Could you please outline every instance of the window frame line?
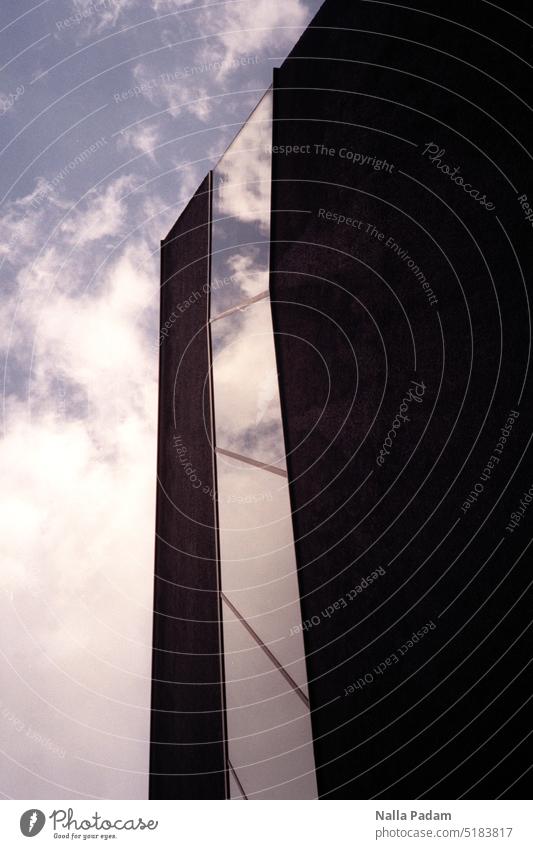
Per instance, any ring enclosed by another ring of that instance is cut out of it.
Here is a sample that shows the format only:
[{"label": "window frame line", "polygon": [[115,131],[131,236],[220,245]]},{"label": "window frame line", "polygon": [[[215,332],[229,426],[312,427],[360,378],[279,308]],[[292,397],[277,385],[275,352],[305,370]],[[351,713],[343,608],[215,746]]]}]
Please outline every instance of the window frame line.
[{"label": "window frame line", "polygon": [[284,479],[288,479],[288,472],[280,467],[271,465],[225,449],[216,446],[214,452],[240,461],[246,464],[256,467],[276,475],[283,477]]},{"label": "window frame line", "polygon": [[245,310],[253,304],[269,297],[270,293],[268,289],[267,289],[248,299],[210,318],[210,323],[217,321],[235,313]]},{"label": "window frame line", "polygon": [[227,756],[227,763],[234,778],[241,792],[244,799],[248,801],[248,797],[241,782],[237,773],[233,765]]},{"label": "window frame line", "polygon": [[292,689],[305,705],[308,710],[310,709],[309,699],[267,646],[234,605],[227,597],[223,591],[220,594],[223,601],[240,622],[257,644],[265,653],[269,659],[290,685]]}]

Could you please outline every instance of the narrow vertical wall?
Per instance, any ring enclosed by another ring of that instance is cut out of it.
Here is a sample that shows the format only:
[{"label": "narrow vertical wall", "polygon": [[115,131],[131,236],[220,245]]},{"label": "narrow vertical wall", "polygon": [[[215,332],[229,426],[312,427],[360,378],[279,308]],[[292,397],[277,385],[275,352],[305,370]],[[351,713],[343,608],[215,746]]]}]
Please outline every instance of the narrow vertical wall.
[{"label": "narrow vertical wall", "polygon": [[225,780],[219,611],[212,448],[210,443],[211,415],[208,380],[209,364],[208,341],[209,207],[210,178],[206,178],[162,244],[161,257],[161,294],[158,465],[155,574],[150,797],[156,799],[225,799]]}]

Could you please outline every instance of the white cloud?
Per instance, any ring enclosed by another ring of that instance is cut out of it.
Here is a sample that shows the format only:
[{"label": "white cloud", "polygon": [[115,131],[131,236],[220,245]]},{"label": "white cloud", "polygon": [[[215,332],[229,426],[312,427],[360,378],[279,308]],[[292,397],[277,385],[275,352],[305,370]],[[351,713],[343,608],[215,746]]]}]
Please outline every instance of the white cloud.
[{"label": "white cloud", "polygon": [[212,33],[216,38],[207,40],[200,53],[201,58],[206,62],[219,60],[224,63],[219,76],[224,79],[232,65],[244,57],[274,49],[278,57],[283,49],[293,45],[307,22],[309,12],[303,0],[255,0],[251,2],[224,5],[222,15],[217,8],[205,9],[203,31]]},{"label": "white cloud", "polygon": [[41,178],[36,183],[34,190],[28,194],[5,204],[0,219],[0,258],[15,265],[24,257],[28,247],[37,242],[44,211],[44,200],[48,199],[48,204],[53,197],[47,190],[47,183]]},{"label": "white cloud", "polygon": [[256,223],[262,233],[268,234],[270,223],[270,155],[268,151],[272,136],[272,97],[268,93],[257,107],[251,119],[245,126],[218,165],[217,170],[220,180],[217,196],[217,215],[234,217],[238,220],[248,223]]},{"label": "white cloud", "polygon": [[[151,0],[152,6],[156,12],[170,12],[184,8],[194,6],[199,6],[203,5],[202,2],[196,2],[196,0]],[[204,2],[209,2],[209,0],[204,0]]]},{"label": "white cloud", "polygon": [[[177,48],[180,64],[170,69],[158,79],[154,76],[153,65],[139,63],[134,70],[135,81],[142,89],[142,93],[152,104],[178,115],[184,111],[203,122],[207,122],[211,117],[217,100],[216,95],[228,91],[228,78],[238,75],[240,88],[244,73],[248,79],[254,74],[257,63],[265,60],[272,50],[275,56],[293,44],[303,29],[309,16],[308,7],[300,0],[243,0],[243,2],[200,6],[195,14],[197,30],[204,36],[193,49],[192,59],[181,61],[184,52]],[[151,0],[157,11],[177,10],[186,5],[175,0]],[[172,31],[169,23],[165,38],[169,39]]]},{"label": "white cloud", "polygon": [[213,363],[218,444],[230,450],[268,462],[279,464],[283,462],[283,440],[280,427],[281,418],[275,357],[269,300],[262,300],[230,318],[213,324],[213,336],[216,353]]},{"label": "white cloud", "polygon": [[[96,269],[83,260],[97,240],[114,237],[126,225],[143,220],[144,206],[137,196],[126,198],[134,182],[124,176],[88,196],[58,229],[47,247],[17,275],[0,321],[1,330],[15,322],[8,355],[22,357],[29,394],[5,398],[4,438],[0,441],[0,466],[9,486],[3,490],[0,503],[0,529],[3,551],[4,593],[0,595],[0,628],[4,649],[2,710],[14,712],[16,719],[0,723],[1,746],[16,760],[31,765],[30,795],[53,799],[60,795],[145,796],[149,725],[151,602],[152,592],[157,380],[155,348],[146,332],[146,315],[154,315],[158,290],[156,264],[144,238],[133,238],[122,251],[109,257],[85,294],[80,294]],[[26,238],[42,223],[43,209],[32,210],[30,194],[9,211],[16,233],[20,209],[29,210]],[[90,768],[86,760],[107,760],[112,767],[119,759],[132,774]],[[25,732],[34,728],[51,743],[32,743]],[[124,728],[139,744],[121,741]]]},{"label": "white cloud", "polygon": [[72,0],[74,11],[87,26],[89,32],[100,32],[115,25],[121,16],[136,7],[138,7],[141,0]]},{"label": "white cloud", "polygon": [[61,224],[60,229],[63,234],[74,237],[76,245],[81,246],[100,239],[116,235],[124,226],[127,213],[127,205],[125,196],[131,192],[135,184],[135,180],[130,176],[125,176],[117,179],[105,188],[96,188],[91,190],[86,201],[76,207]]},{"label": "white cloud", "polygon": [[194,77],[186,75],[182,69],[177,71],[167,72],[155,77],[149,67],[140,62],[134,69],[134,75],[135,83],[141,90],[146,99],[160,110],[168,110],[174,116],[185,113],[191,115],[204,122],[208,120],[211,113],[211,105],[209,92],[205,85],[200,84]]},{"label": "white cloud", "polygon": [[150,124],[143,122],[121,131],[117,141],[117,146],[119,150],[125,150],[129,149],[147,156],[155,163],[155,149],[161,141],[161,135],[158,129],[154,124]]},{"label": "white cloud", "polygon": [[[191,5],[195,0],[152,0],[148,2],[144,0],[72,0],[73,13],[80,22],[85,24],[87,34],[99,33],[115,26],[136,10],[158,14],[162,12],[171,12]],[[142,17],[149,17],[148,13]]]}]

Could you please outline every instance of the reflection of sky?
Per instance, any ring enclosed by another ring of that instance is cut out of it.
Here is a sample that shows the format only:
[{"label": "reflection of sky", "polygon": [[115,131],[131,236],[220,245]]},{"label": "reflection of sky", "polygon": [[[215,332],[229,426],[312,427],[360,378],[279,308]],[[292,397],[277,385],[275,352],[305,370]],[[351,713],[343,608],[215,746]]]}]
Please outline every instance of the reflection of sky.
[{"label": "reflection of sky", "polygon": [[246,310],[233,313],[212,323],[213,353],[213,374],[215,405],[216,439],[218,447],[233,451],[263,462],[284,467],[285,463],[278,383],[269,299],[264,299],[250,306]]},{"label": "reflection of sky", "polygon": [[[304,694],[308,692],[302,632],[290,633],[302,623],[287,479],[251,465],[233,461],[218,452],[217,463],[222,591]],[[228,711],[229,757],[247,794],[263,791],[266,798],[311,798],[316,797],[310,719],[305,707],[268,656],[257,647],[241,623],[234,620],[224,604],[224,637],[226,656],[226,692]],[[212,280],[230,278],[232,284],[212,290],[211,307],[212,318],[269,289],[269,259],[272,116],[272,92],[268,92],[214,170],[212,252]],[[266,298],[212,322],[216,446],[276,467],[286,467],[270,301]]]},{"label": "reflection of sky", "polygon": [[[289,50],[319,4],[318,0],[262,0],[201,4],[178,0],[41,0],[2,0],[0,14],[2,65],[0,105],[23,84],[25,93],[0,115],[1,156],[0,181],[0,339],[4,385],[0,455],[5,485],[0,506],[3,591],[0,595],[0,723],[1,793],[14,798],[143,797],[147,792],[153,563],[158,334],[159,241],[271,82],[272,66]],[[236,250],[233,267],[250,272]],[[31,739],[30,730],[49,744]]]},{"label": "reflection of sky", "polygon": [[239,228],[240,232],[233,235],[241,239],[237,248],[221,229],[217,234],[212,261],[212,279],[214,283],[212,290],[212,316],[216,315],[253,297],[269,289],[269,243],[254,244],[258,237],[252,225],[242,224]]},{"label": "reflection of sky", "polygon": [[225,669],[228,682],[227,693],[227,723],[231,763],[236,769],[246,792],[251,798],[306,799],[316,798],[316,789],[310,718],[305,706],[240,623],[224,606]]},{"label": "reflection of sky", "polygon": [[268,91],[265,95],[214,169],[215,185],[215,219],[231,216],[239,222],[255,224],[259,233],[268,237],[270,222],[270,190],[272,127],[272,92]]},{"label": "reflection of sky", "polygon": [[219,455],[217,463],[218,475],[221,558],[223,562],[223,589],[226,594],[302,689],[307,690],[303,643],[301,633],[291,635],[291,629],[301,623],[290,506],[286,480],[267,471]]},{"label": "reflection of sky", "polygon": [[268,92],[215,168],[213,189],[212,280],[233,279],[231,285],[213,289],[211,309],[214,315],[249,298],[268,288],[271,167],[272,121],[272,93]]}]

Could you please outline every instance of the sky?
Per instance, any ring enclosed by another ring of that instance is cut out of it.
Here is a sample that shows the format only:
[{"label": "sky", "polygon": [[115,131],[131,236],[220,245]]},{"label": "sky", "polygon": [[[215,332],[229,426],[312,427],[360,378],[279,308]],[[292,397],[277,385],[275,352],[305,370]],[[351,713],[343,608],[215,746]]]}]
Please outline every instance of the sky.
[{"label": "sky", "polygon": [[279,65],[321,4],[319,0],[237,0],[201,3],[177,0],[2,0],[0,15],[0,344],[1,348],[0,531],[1,564],[0,617],[0,798],[147,798],[155,502],[159,296],[159,242],[271,82],[272,68]]}]

